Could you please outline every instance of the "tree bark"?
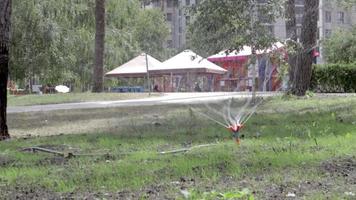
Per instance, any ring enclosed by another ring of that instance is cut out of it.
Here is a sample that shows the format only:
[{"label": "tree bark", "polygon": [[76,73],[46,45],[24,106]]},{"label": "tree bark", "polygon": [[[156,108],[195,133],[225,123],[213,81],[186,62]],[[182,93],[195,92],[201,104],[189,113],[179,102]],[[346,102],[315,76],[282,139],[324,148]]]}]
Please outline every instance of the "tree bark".
[{"label": "tree bark", "polygon": [[96,0],[95,16],[96,24],[95,46],[95,57],[94,62],[95,64],[93,74],[93,82],[94,82],[93,86],[92,91],[95,92],[99,93],[103,91],[103,72],[104,58],[105,36],[105,0]]},{"label": "tree bark", "polygon": [[11,0],[0,0],[0,141],[5,139],[10,138],[8,131],[6,115],[7,109],[7,85],[8,79],[9,57],[10,34],[11,16]]},{"label": "tree bark", "polygon": [[[292,46],[294,51],[297,50],[296,44],[298,39],[297,30],[296,16],[295,9],[295,0],[287,0],[286,3],[285,7],[286,25],[286,35],[289,40],[290,45]],[[288,56],[289,72],[289,89],[293,87],[294,83],[294,79],[296,64],[297,57],[296,52],[290,52]]]},{"label": "tree bark", "polygon": [[298,58],[295,72],[294,81],[295,82],[292,91],[292,93],[298,96],[304,96],[309,88],[311,79],[312,72],[313,56],[313,50],[317,43],[317,37],[319,9],[319,0],[309,0],[305,1],[303,21],[301,35],[302,50],[299,55]]}]

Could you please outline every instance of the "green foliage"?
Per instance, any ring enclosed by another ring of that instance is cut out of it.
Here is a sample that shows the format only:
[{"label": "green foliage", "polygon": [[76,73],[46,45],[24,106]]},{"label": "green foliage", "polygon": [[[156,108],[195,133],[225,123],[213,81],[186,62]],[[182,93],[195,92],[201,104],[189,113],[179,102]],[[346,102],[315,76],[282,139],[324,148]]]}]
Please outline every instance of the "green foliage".
[{"label": "green foliage", "polygon": [[[165,38],[169,33],[165,20],[162,16],[162,12],[157,9],[150,9],[140,13],[137,17],[136,31],[133,36],[139,41],[146,41],[139,44],[141,50],[142,50],[156,56],[158,58],[164,57],[162,49],[165,41]],[[162,30],[158,32],[156,28],[162,28]]]},{"label": "green foliage", "polygon": [[[230,0],[204,0],[192,10],[193,16],[193,20],[189,28],[191,37],[190,44],[199,52],[203,54],[208,54],[215,53],[224,49],[239,49],[244,45],[248,45],[253,47],[256,49],[263,49],[271,45],[271,43],[275,41],[273,34],[269,31],[267,26],[265,26],[266,22],[274,22],[277,16],[281,15],[282,1],[278,0],[271,0],[262,5],[256,4],[257,1],[251,0],[244,0],[240,1]],[[263,20],[258,20],[259,18]]]},{"label": "green foliage", "polygon": [[311,87],[314,90],[320,92],[356,92],[356,64],[327,64],[325,65],[315,65],[313,68]]},{"label": "green foliage", "polygon": [[[24,85],[24,81],[35,78],[43,84],[49,83],[51,84],[68,83],[73,84],[82,89],[88,88],[91,83],[94,49],[95,24],[94,17],[95,2],[84,0],[64,0],[60,1],[54,0],[39,1],[35,0],[13,0],[13,15],[11,59],[11,67],[10,71],[11,79],[19,81]],[[125,0],[108,0],[106,4],[107,14],[107,18],[105,56],[105,71],[109,70],[125,62],[143,51],[147,51],[155,56],[160,57],[163,51],[163,43],[168,35],[168,30],[167,26],[164,22],[164,15],[158,10],[143,10],[138,0],[129,1]],[[152,47],[148,50],[144,45]]]},{"label": "green foliage", "polygon": [[235,199],[254,200],[254,197],[248,189],[243,189],[242,191],[221,193],[214,191],[201,193],[200,191],[192,191],[190,197],[189,195],[189,199],[193,199],[210,200],[231,200]]},{"label": "green foliage", "polygon": [[341,29],[333,33],[331,37],[327,39],[323,42],[323,47],[324,47],[323,51],[327,62],[332,63],[352,63],[356,62],[356,28],[354,28],[350,30],[345,29]]}]

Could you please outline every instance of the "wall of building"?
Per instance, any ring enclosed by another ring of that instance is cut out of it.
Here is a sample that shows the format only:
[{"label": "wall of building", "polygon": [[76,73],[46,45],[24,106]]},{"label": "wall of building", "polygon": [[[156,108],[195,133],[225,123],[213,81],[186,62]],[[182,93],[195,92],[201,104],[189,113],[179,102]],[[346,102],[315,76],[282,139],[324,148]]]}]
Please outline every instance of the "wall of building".
[{"label": "wall of building", "polygon": [[[178,49],[184,49],[187,41],[187,31],[190,18],[187,8],[200,2],[197,0],[153,0],[151,4],[147,7],[162,9],[166,16],[167,22],[170,28],[170,37],[167,42],[167,47]],[[321,40],[331,35],[333,31],[341,28],[344,29],[348,29],[356,25],[356,6],[350,7],[348,9],[339,5],[337,1],[333,0],[320,0],[319,15],[319,39]],[[273,30],[271,30],[278,39],[286,39],[286,34],[285,19],[279,17],[274,24],[270,24]],[[302,19],[304,10],[304,0],[295,0],[296,7],[297,29],[298,36],[301,32]],[[321,55],[318,60],[319,63],[323,62],[322,49],[321,50]]]},{"label": "wall of building", "polygon": [[170,28],[170,37],[167,42],[167,47],[179,49],[183,49],[187,41],[187,31],[188,25],[190,18],[188,11],[189,7],[194,5],[199,1],[195,0],[154,0],[146,7],[153,8],[161,8],[166,17],[167,22]]},{"label": "wall of building", "polygon": [[[338,29],[350,29],[351,27],[356,25],[356,6],[350,7],[349,8],[341,6],[338,1],[332,0],[320,0],[318,30],[319,28],[319,43],[325,38],[329,37],[332,33]],[[276,37],[280,39],[286,39],[285,24],[285,20],[281,18],[282,19],[277,19],[276,23],[274,23],[274,32]],[[299,36],[301,31],[302,19],[304,8],[304,0],[296,0],[296,9],[297,25],[298,27],[297,32]],[[324,61],[322,50],[322,46],[320,45],[320,56],[317,60],[318,63],[323,63]]]}]

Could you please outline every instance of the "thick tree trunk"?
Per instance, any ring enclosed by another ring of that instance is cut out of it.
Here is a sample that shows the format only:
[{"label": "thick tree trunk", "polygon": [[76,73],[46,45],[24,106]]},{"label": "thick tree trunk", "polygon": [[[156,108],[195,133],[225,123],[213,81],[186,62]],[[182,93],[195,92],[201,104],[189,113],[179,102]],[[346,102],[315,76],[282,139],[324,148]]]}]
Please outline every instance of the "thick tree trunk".
[{"label": "thick tree trunk", "polygon": [[292,93],[299,96],[304,96],[309,88],[311,79],[312,72],[313,56],[313,49],[317,43],[317,37],[319,9],[319,0],[309,0],[305,2],[305,9],[304,13],[302,29],[301,34],[301,41],[303,49],[302,50],[297,61],[297,64],[295,72],[294,81],[295,83],[292,90]]},{"label": "thick tree trunk", "polygon": [[8,130],[6,117],[7,101],[7,88],[8,76],[9,54],[10,34],[11,4],[11,0],[0,0],[0,140],[6,139],[10,137]]},{"label": "thick tree trunk", "polygon": [[[287,0],[286,3],[285,9],[286,13],[285,12],[286,20],[286,34],[290,44],[295,48],[292,49],[296,50],[296,44],[298,36],[297,35],[296,12],[295,14],[295,0]],[[297,56],[295,52],[290,52],[288,57],[289,69],[289,89],[293,87],[294,83],[294,77],[296,65],[296,62]]]},{"label": "thick tree trunk", "polygon": [[96,20],[96,25],[95,46],[95,58],[94,65],[93,78],[93,82],[94,82],[92,91],[95,92],[102,92],[103,90],[103,70],[104,60],[105,28],[105,0],[96,0],[95,16]]}]

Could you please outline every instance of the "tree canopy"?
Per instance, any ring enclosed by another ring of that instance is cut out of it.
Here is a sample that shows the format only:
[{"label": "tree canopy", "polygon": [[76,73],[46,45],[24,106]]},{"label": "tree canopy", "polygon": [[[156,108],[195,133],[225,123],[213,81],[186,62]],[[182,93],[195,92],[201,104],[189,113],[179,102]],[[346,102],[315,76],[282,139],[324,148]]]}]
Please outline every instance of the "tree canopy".
[{"label": "tree canopy", "polygon": [[328,63],[342,63],[346,64],[351,63],[355,63],[356,61],[356,27],[355,27],[350,30],[345,29],[343,30],[338,30],[333,33],[330,38],[325,39],[323,42],[323,51],[325,58]]},{"label": "tree canopy", "polygon": [[248,45],[257,49],[261,49],[270,45],[275,39],[267,24],[275,21],[277,17],[282,15],[282,5],[283,1],[277,0],[264,1],[261,5],[261,1],[251,0],[243,0],[239,1],[231,0],[204,0],[199,5],[192,9],[193,16],[193,20],[190,26],[190,30],[191,38],[190,43],[196,50],[202,54],[208,54],[215,53],[224,49],[239,49],[244,45]]},{"label": "tree canopy", "polygon": [[[63,0],[59,1],[55,0],[40,1],[36,0],[14,0],[12,22],[13,20],[10,73],[10,79],[21,81],[36,78],[44,84],[72,83],[82,87],[91,85],[94,48],[95,26],[94,12],[95,6],[95,0]],[[145,51],[159,58],[163,56],[162,50],[163,44],[169,34],[167,25],[164,21],[164,15],[160,10],[154,9],[147,10],[141,9],[140,1],[136,0],[129,1],[125,0],[107,0],[106,7],[107,12],[105,56],[104,69],[109,70],[125,62],[140,52]]]}]

